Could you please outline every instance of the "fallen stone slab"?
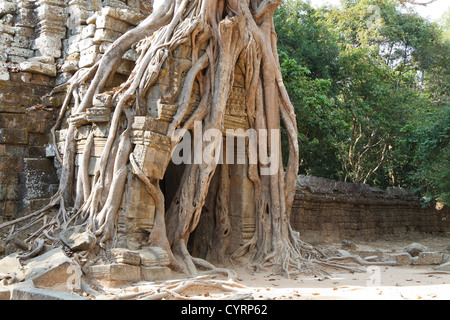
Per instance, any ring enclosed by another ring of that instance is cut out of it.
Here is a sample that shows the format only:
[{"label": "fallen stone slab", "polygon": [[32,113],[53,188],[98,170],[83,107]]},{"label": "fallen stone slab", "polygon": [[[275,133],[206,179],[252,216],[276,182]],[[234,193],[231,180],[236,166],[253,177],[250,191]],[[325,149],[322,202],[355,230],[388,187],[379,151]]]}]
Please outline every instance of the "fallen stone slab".
[{"label": "fallen stone slab", "polygon": [[139,266],[135,266],[126,264],[111,263],[113,264],[95,265],[90,268],[90,275],[94,281],[100,285],[114,287],[119,287],[121,286],[139,282],[141,281],[141,269]]},{"label": "fallen stone slab", "polygon": [[81,275],[81,271],[78,265],[75,264],[70,258],[65,255],[64,251],[60,248],[56,248],[36,258],[29,260],[25,267],[25,278],[32,281],[35,287],[45,289],[49,289],[69,292],[74,288],[71,284],[74,277]]},{"label": "fallen stone slab", "polygon": [[171,273],[171,269],[167,267],[142,267],[141,269],[142,279],[145,281],[163,281],[170,280],[172,275]]},{"label": "fallen stone slab", "polygon": [[17,281],[21,281],[21,280],[25,279],[25,275],[24,271],[25,271],[20,262],[18,258],[19,254],[18,253],[14,253],[8,256],[7,256],[0,260],[0,274],[15,274]]},{"label": "fallen stone slab", "polygon": [[51,64],[42,63],[37,61],[24,61],[19,64],[19,67],[21,71],[25,72],[36,73],[45,75],[53,77],[56,76],[56,66]]},{"label": "fallen stone slab", "polygon": [[433,267],[434,270],[445,271],[450,272],[450,262],[446,262],[446,263],[441,264],[435,267]]},{"label": "fallen stone slab", "polygon": [[410,254],[408,253],[400,253],[402,254],[397,254],[392,256],[395,260],[397,265],[402,266],[407,265],[411,265],[413,262],[413,260]]},{"label": "fallen stone slab", "polygon": [[0,301],[5,300],[10,300],[11,293],[9,289],[7,288],[0,288]]},{"label": "fallen stone slab", "polygon": [[12,289],[11,300],[91,300],[88,298],[77,295],[71,294],[67,292],[44,289],[29,287],[20,287]]},{"label": "fallen stone slab", "polygon": [[420,265],[437,265],[442,264],[443,260],[442,254],[437,252],[420,252],[416,260],[415,258],[413,264]]},{"label": "fallen stone slab", "polygon": [[409,253],[412,257],[416,257],[419,256],[420,253],[423,252],[429,251],[429,249],[425,246],[419,243],[413,243],[404,248],[404,252],[405,252]]},{"label": "fallen stone slab", "polygon": [[84,228],[80,226],[75,226],[66,229],[61,232],[59,236],[60,240],[73,251],[83,251],[88,250],[94,245],[96,240],[94,235],[84,230]]},{"label": "fallen stone slab", "polygon": [[[383,254],[381,251],[377,250],[360,250],[355,253],[366,260],[370,257],[371,259],[369,260],[375,260],[377,261],[382,259],[383,255]],[[372,258],[375,257],[377,258]]]}]

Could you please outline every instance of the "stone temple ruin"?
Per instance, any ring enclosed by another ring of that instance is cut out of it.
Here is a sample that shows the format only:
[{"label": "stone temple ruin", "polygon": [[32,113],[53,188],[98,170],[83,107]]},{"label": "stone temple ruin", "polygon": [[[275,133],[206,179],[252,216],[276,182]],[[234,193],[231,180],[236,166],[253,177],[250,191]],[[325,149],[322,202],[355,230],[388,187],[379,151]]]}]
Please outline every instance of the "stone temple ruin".
[{"label": "stone temple ruin", "polygon": [[[60,175],[60,166],[54,146],[51,142],[51,130],[64,100],[68,86],[67,82],[77,70],[93,66],[101,57],[112,43],[128,30],[136,26],[152,12],[152,0],[71,0],[0,0],[0,223],[17,219],[44,206],[57,189]],[[149,110],[137,110],[133,125],[132,142],[135,146],[134,157],[147,177],[162,179],[162,188],[168,204],[175,193],[184,168],[170,164],[170,141],[165,135],[177,110],[176,101],[180,93],[181,85],[191,64],[192,54],[190,43],[182,44],[166,61],[155,85],[148,89]],[[152,198],[148,196],[143,183],[134,174],[129,174],[118,220],[118,238],[116,247],[129,249],[112,253],[119,264],[146,268],[145,257],[133,250],[141,250],[153,227],[155,208]],[[60,154],[65,142],[67,123],[72,123],[77,127],[76,138],[76,165],[80,162],[87,143],[92,145],[90,155],[86,158],[89,163],[88,175],[91,180],[95,174],[107,138],[111,111],[112,91],[95,96],[92,106],[84,113],[75,117],[69,115],[64,118],[61,129],[54,132]],[[252,201],[252,184],[247,177],[246,163],[231,166],[231,180],[230,209],[233,234],[230,250],[241,245],[253,235],[255,222]],[[238,63],[225,117],[224,135],[227,129],[249,129],[244,99],[244,77]],[[112,89],[128,78],[138,57],[137,48],[127,51],[113,78],[109,80],[108,88]],[[192,114],[200,102],[200,88],[194,87],[188,114]],[[7,255],[20,249],[20,245],[0,244],[0,255]],[[72,229],[73,234],[68,235],[66,241],[77,241],[77,233]],[[92,127],[94,131],[93,137],[89,138],[87,130]],[[109,270],[111,274],[122,274],[118,271]],[[93,274],[103,274],[106,268]]]},{"label": "stone temple ruin", "polygon": [[[152,12],[152,0],[0,0],[0,224],[19,218],[44,206],[58,188],[60,169],[56,151],[51,142],[51,130],[64,100],[68,86],[67,81],[81,68],[93,66],[115,40],[146,18]],[[173,198],[184,168],[170,163],[170,140],[165,135],[177,109],[176,103],[182,83],[191,64],[192,48],[185,42],[166,61],[154,86],[148,88],[148,110],[137,110],[134,120],[132,135],[136,159],[146,176],[161,179],[167,203]],[[171,276],[165,253],[158,248],[145,248],[145,240],[153,228],[155,208],[152,198],[146,195],[145,185],[134,174],[129,174],[118,220],[118,234],[116,248],[111,253],[114,264],[94,266],[91,273],[100,281],[131,281],[164,279]],[[405,213],[396,225],[408,220],[408,212],[420,210],[417,200],[385,196],[380,192],[359,192],[357,199],[345,196],[341,191],[351,187],[323,189],[306,186],[304,177],[300,177],[298,191],[291,217],[294,227],[317,241],[353,235],[346,232],[334,233],[327,229],[337,211],[337,221],[355,231],[353,236],[358,237],[357,229],[364,228],[364,219],[358,216],[356,208],[389,204],[392,211],[402,207]],[[89,161],[88,179],[92,179],[100,164],[100,156],[105,145],[111,116],[112,90],[95,96],[93,104],[85,113],[74,117],[68,116],[64,119],[62,128],[55,133],[58,150],[62,152],[66,133],[64,123],[72,122],[77,128],[76,139],[77,161]],[[251,238],[255,229],[253,185],[247,176],[247,164],[230,165],[230,213],[232,234],[229,252],[233,251]],[[224,134],[227,129],[248,129],[247,113],[244,100],[244,75],[238,62],[225,116]],[[121,65],[109,82],[110,90],[126,80],[132,71],[140,49],[134,47],[123,56]],[[83,235],[73,229],[61,238],[65,244],[73,247],[84,245]],[[0,258],[24,248],[16,244],[0,243]],[[429,223],[429,228],[417,232],[442,233],[447,229],[436,219]],[[190,115],[200,103],[200,88],[195,88],[189,105]],[[87,158],[82,157],[86,144],[93,145]],[[367,231],[365,236],[381,236],[375,232]],[[87,133],[90,127],[94,128],[92,137]],[[378,227],[375,221],[371,230]],[[402,229],[394,234],[401,236]],[[57,257],[62,252],[53,252]]]}]

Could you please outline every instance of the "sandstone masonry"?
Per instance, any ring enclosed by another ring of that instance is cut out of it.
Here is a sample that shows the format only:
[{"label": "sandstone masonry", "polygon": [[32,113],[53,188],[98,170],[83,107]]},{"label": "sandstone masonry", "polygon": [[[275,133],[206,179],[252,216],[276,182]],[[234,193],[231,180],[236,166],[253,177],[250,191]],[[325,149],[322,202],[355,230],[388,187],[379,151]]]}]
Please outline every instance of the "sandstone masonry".
[{"label": "sandstone masonry", "polygon": [[[111,44],[128,30],[137,25],[151,13],[152,0],[0,0],[0,223],[17,218],[46,204],[57,189],[59,165],[51,139],[50,132],[64,99],[68,81],[78,69],[92,67],[102,56]],[[298,192],[291,216],[293,227],[301,232],[306,240],[323,240],[347,238],[377,238],[387,236],[400,237],[410,232],[425,233],[443,233],[448,227],[442,220],[443,212],[421,208],[417,198],[397,190],[385,192],[362,185],[340,183],[324,179],[300,176],[298,184]],[[169,157],[168,141],[165,135],[177,109],[176,103],[183,82],[191,64],[192,50],[188,42],[179,46],[163,65],[161,74],[148,92],[148,110],[137,110],[133,125],[132,140],[137,161],[147,176],[160,179],[167,202],[171,200],[179,183],[183,167],[171,168],[165,174],[161,171]],[[118,220],[118,245],[137,251],[152,229],[155,206],[139,179],[129,174]],[[255,230],[255,219],[252,183],[247,176],[248,164],[230,165],[230,215],[233,234],[230,251],[250,240]],[[69,113],[64,120],[76,124],[77,163],[81,158],[88,140],[88,126],[92,127],[94,134],[89,161],[89,176],[93,177],[98,168],[102,151],[106,141],[111,113],[111,94],[98,94],[85,114],[71,118]],[[248,129],[248,118],[245,102],[244,75],[244,61],[238,61],[233,84],[225,115],[224,129]],[[133,48],[122,57],[122,62],[110,84],[110,89],[123,82],[131,72],[138,57],[137,49]],[[194,87],[194,93],[189,104],[189,115],[194,112],[200,101],[200,88]],[[64,125],[56,132],[57,148],[62,151],[67,129]]]},{"label": "sandstone masonry", "polygon": [[347,183],[309,176],[299,176],[297,184],[297,191],[291,216],[291,221],[293,228],[300,231],[303,240],[313,242],[334,241],[346,239],[365,240],[388,239],[399,239],[427,235],[444,235],[450,231],[450,224],[445,218],[450,216],[450,211],[448,207],[438,210],[433,207],[422,207],[418,197],[402,189],[389,189],[385,191],[363,184]]}]

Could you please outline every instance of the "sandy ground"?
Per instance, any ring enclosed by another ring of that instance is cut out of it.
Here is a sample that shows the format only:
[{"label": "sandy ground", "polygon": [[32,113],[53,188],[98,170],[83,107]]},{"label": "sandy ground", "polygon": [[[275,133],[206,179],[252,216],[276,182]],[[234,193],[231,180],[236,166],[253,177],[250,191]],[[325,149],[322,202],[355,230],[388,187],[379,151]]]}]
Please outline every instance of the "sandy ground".
[{"label": "sandy ground", "polygon": [[323,278],[300,276],[293,279],[288,279],[267,273],[262,273],[253,275],[237,270],[240,276],[238,282],[247,286],[255,299],[307,300],[375,300],[432,299],[450,299],[450,274],[436,273],[429,273],[430,268],[414,266],[404,267],[387,267],[381,266],[379,270],[379,282],[373,281],[376,274],[371,271],[365,273],[335,272],[332,276]]},{"label": "sandy ground", "polygon": [[[256,300],[450,300],[450,272],[439,272],[428,266],[360,266],[361,272],[352,272],[340,269],[329,270],[330,276],[317,277],[301,275],[291,277],[291,279],[275,274],[270,271],[250,272],[241,261],[241,264],[222,266],[234,270],[238,276],[234,283],[229,284],[234,288],[236,292],[229,292],[203,287],[191,287],[188,292],[183,292],[184,296],[194,300],[205,299],[223,299],[236,294],[249,295]],[[429,251],[433,251],[450,254],[450,235],[445,237],[435,237],[416,239],[412,238],[399,241],[356,242],[356,251],[365,250],[380,250],[385,257],[393,253],[401,253],[406,246],[414,242],[418,242],[428,247]],[[158,287],[166,286],[168,282],[158,283],[140,282],[130,287],[122,288],[105,288],[100,295],[95,294],[89,297],[100,300],[109,299],[116,299],[120,296],[145,292],[159,292]],[[313,244],[319,249],[337,249],[341,247],[341,243]],[[183,275],[174,275],[174,282],[185,281]],[[226,278],[216,277],[213,281],[227,281]]]},{"label": "sandy ground", "polygon": [[[239,293],[250,293],[255,299],[296,300],[420,300],[438,299],[450,300],[450,273],[438,272],[434,270],[429,266],[388,266],[360,267],[366,272],[350,272],[346,270],[330,270],[333,275],[324,277],[304,276],[297,276],[290,279],[267,272],[250,273],[244,266],[233,266],[238,275],[237,283],[244,285],[248,288],[238,290]],[[446,237],[432,238],[409,239],[398,241],[356,242],[357,250],[364,250],[377,249],[386,254],[403,252],[404,247],[413,242],[418,242],[427,246],[430,250],[449,254],[450,238]],[[328,244],[322,247],[340,248],[340,244]],[[192,292],[191,297],[202,297],[202,292]]]}]

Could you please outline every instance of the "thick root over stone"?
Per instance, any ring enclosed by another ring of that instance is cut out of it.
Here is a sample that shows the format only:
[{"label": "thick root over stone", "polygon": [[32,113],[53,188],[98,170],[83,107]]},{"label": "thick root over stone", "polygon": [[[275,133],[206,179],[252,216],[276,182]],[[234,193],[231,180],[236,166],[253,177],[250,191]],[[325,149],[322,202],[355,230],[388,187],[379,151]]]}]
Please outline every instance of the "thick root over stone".
[{"label": "thick root over stone", "polygon": [[[96,237],[96,248],[91,248],[91,253],[113,247],[116,241],[118,216],[128,173],[133,172],[142,180],[156,205],[155,226],[149,237],[149,244],[161,246],[169,252],[171,267],[195,276],[200,268],[233,276],[232,272],[215,267],[205,260],[192,257],[187,248],[189,238],[198,225],[217,166],[216,162],[188,165],[174,199],[168,208],[164,207],[164,195],[161,191],[158,179],[146,176],[133,157],[134,147],[131,141],[133,119],[136,114],[146,115],[148,92],[158,79],[163,65],[180,45],[188,43],[192,50],[192,62],[182,85],[177,103],[177,110],[165,136],[172,139],[172,152],[183,137],[176,129],[192,130],[199,121],[203,129],[223,129],[227,103],[233,85],[237,61],[244,61],[245,102],[250,128],[256,130],[259,139],[265,141],[271,154],[276,154],[279,165],[275,173],[264,174],[268,167],[260,162],[249,166],[248,176],[253,183],[255,192],[256,232],[251,241],[232,255],[236,259],[249,252],[253,268],[273,267],[287,276],[296,272],[320,272],[327,258],[315,249],[303,243],[290,227],[290,213],[295,192],[299,158],[295,113],[283,83],[277,53],[273,16],[274,10],[281,4],[280,0],[155,0],[152,14],[139,25],[115,41],[101,59],[91,68],[79,70],[69,82],[66,97],[55,126],[51,131],[57,157],[62,167],[59,190],[45,208],[20,219],[0,225],[0,230],[9,241],[38,224],[38,230],[26,238],[26,248],[33,242],[60,245],[57,234],[73,225],[83,226]],[[95,95],[104,93],[123,55],[134,44],[139,55],[133,71],[127,80],[118,87],[106,92],[112,96],[110,107],[113,111],[109,126],[109,134],[101,156],[99,168],[91,182],[88,176],[89,156],[92,146],[92,130],[89,136],[75,177],[76,134],[80,117],[93,102]],[[274,143],[269,135],[260,134],[260,130],[279,130],[282,121],[288,133],[289,143],[289,159],[286,169],[282,166],[280,137]],[[227,204],[229,188],[221,186],[217,198],[220,204],[216,208],[222,215],[216,230],[229,231]],[[69,109],[68,128],[63,152],[58,151],[55,131],[59,130]],[[189,103],[195,86],[201,92],[201,100],[196,110],[189,116]],[[201,151],[213,159],[220,139],[216,139],[208,148],[202,147]],[[171,288],[161,295],[180,295],[181,289]],[[216,257],[223,257],[225,250],[215,252]],[[221,243],[227,243],[224,236]]]}]

